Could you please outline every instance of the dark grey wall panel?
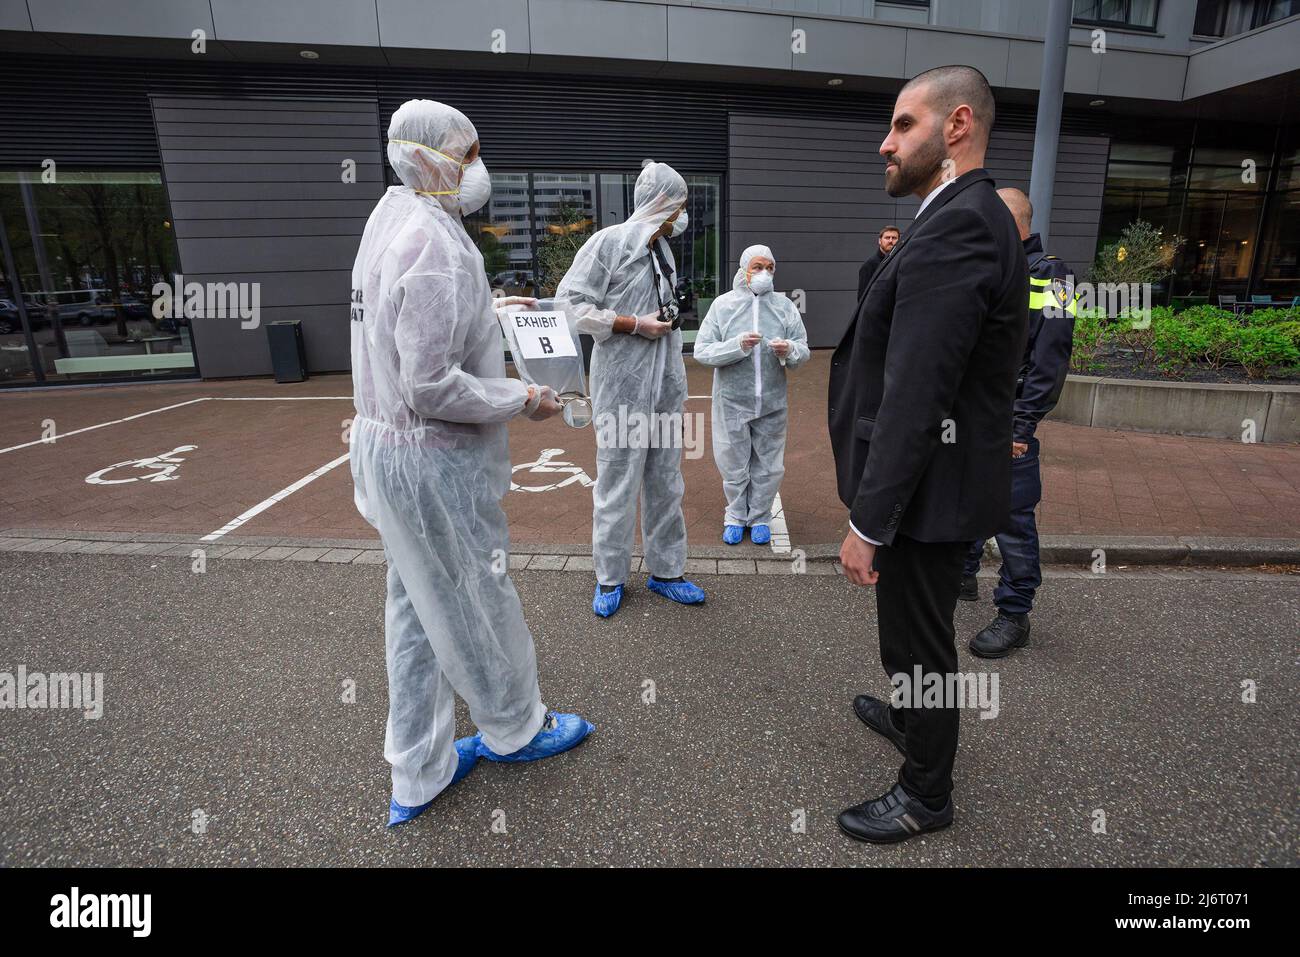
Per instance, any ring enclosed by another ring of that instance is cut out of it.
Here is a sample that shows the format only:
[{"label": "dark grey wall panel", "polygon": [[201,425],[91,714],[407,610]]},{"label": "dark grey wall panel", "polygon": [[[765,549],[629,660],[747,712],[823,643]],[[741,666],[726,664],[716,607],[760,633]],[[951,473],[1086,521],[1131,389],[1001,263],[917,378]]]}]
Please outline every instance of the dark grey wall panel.
[{"label": "dark grey wall panel", "polygon": [[[729,259],[733,264],[746,246],[760,242],[771,247],[779,263],[780,289],[804,289],[807,299],[806,324],[814,346],[834,346],[848,325],[856,302],[857,270],[874,248],[878,231],[888,223],[906,230],[920,203],[913,197],[891,199],[884,190],[884,165],[877,149],[888,131],[885,119],[852,120],[813,116],[760,116],[733,113],[730,117],[730,170],[728,179]],[[1052,222],[1052,250],[1082,275],[1093,258],[1108,152],[1106,136],[1065,133],[1061,139]],[[1028,189],[1034,136],[1014,123],[994,130],[985,164],[999,185]]]},{"label": "dark grey wall panel", "polygon": [[[310,372],[348,370],[350,335],[348,304],[351,268],[366,219],[384,188],[377,101],[373,98],[330,100],[281,100],[154,96],[152,102],[182,267],[187,281],[259,283],[262,325],[283,319],[301,319]],[[194,320],[194,339],[204,377],[255,375],[271,372],[265,328],[241,329],[238,318]],[[343,163],[347,158],[356,162],[356,183],[342,182]]]}]

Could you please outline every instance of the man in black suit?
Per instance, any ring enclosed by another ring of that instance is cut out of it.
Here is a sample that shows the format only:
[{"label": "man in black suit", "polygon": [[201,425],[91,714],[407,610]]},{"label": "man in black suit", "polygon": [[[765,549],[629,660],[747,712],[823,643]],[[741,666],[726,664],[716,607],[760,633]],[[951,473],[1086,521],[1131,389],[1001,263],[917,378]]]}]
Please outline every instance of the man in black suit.
[{"label": "man in black suit", "polygon": [[859,300],[872,276],[897,243],[901,234],[899,228],[894,225],[887,225],[879,232],[877,249],[872,253],[859,269],[858,278],[858,294]]},{"label": "man in black suit", "polygon": [[853,701],[859,718],[894,744],[906,759],[892,790],[842,812],[838,823],[852,838],[891,844],[952,822],[952,775],[960,717],[951,693],[937,706],[924,707],[913,669],[952,692],[958,667],[953,620],[968,542],[999,532],[1009,515],[1011,425],[1017,374],[1027,335],[1027,265],[1015,223],[982,165],[995,112],[992,94],[985,77],[972,67],[952,66],[926,71],[907,83],[897,97],[889,133],[879,150],[886,161],[886,188],[891,196],[915,195],[923,200],[913,225],[876,272],[858,303],[857,312],[833,358],[829,392],[829,423],[841,500],[850,508],[850,529],[839,554],[846,576],[857,585],[875,585],[881,660],[896,689],[890,703],[864,694]]}]

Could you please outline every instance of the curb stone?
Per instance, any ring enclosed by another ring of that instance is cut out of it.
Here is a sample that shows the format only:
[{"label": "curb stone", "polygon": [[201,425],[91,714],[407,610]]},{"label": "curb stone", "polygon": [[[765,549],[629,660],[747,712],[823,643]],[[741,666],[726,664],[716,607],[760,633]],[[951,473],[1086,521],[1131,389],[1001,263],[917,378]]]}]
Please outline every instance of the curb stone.
[{"label": "curb stone", "polygon": [[[198,537],[164,533],[81,532],[0,528],[0,551],[143,556],[189,557],[196,548],[205,551],[208,559],[250,560],[375,565],[385,564],[384,553],[377,540],[282,538],[226,536],[218,542],[201,542]],[[1169,568],[1216,566],[1300,565],[1300,540],[1194,536],[1044,535],[1041,540],[1042,564],[1059,567],[1062,573],[1073,567],[1086,577],[1103,551],[1105,567],[1158,566]],[[686,564],[686,574],[793,574],[795,561],[803,560],[806,574],[838,574],[838,543],[796,547],[792,553],[778,555],[766,549],[706,545],[691,548]],[[577,544],[543,545],[525,544],[513,548],[509,561],[510,570],[593,572],[590,546]],[[631,571],[639,572],[644,565],[640,552],[634,552]],[[997,559],[996,542],[990,541],[985,556]]]}]

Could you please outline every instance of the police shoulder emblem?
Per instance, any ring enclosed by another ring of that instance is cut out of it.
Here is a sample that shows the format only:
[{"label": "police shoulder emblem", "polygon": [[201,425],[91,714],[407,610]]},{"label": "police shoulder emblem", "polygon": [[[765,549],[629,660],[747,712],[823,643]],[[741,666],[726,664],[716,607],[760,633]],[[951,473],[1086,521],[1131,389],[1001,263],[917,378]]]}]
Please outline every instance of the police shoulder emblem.
[{"label": "police shoulder emblem", "polygon": [[1072,285],[1067,279],[1053,279],[1050,285],[1050,289],[1055,297],[1063,307],[1071,300],[1073,290]]}]

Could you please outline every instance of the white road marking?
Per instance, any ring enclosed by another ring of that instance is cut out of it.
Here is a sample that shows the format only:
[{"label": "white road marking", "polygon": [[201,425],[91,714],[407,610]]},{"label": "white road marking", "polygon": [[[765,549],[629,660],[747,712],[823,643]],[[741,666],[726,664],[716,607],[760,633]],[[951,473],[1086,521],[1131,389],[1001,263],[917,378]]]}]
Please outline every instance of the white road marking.
[{"label": "white road marking", "polygon": [[56,445],[59,440],[79,434],[126,422],[204,401],[302,401],[329,400],[350,400],[354,397],[350,396],[296,396],[274,397],[200,397],[183,402],[63,433],[57,433],[52,439],[40,439],[0,450],[0,455],[38,445]]},{"label": "white road marking", "polygon": [[564,449],[553,448],[542,450],[536,462],[521,463],[512,467],[512,475],[525,469],[532,473],[551,474],[567,474],[569,477],[560,482],[543,486],[523,486],[511,481],[510,491],[535,492],[543,492],[558,489],[577,483],[587,488],[593,487],[595,483],[581,467],[566,461],[554,460],[555,455],[564,454]]},{"label": "white road marking", "polygon": [[[96,471],[85,478],[86,484],[102,484],[106,485],[127,484],[139,481],[157,482],[178,480],[179,476],[174,474],[185,460],[179,453],[192,451],[198,448],[194,445],[182,445],[172,450],[150,457],[123,461]],[[107,479],[103,477],[108,473],[128,466],[137,469],[149,469],[153,471],[146,475],[136,474],[129,478],[121,479]]]},{"label": "white road marking", "polygon": [[75,435],[130,421],[154,414],[190,405],[198,402],[207,401],[209,397],[201,397],[195,399],[105,422],[64,433],[58,433],[51,439],[40,439],[0,450],[0,454],[10,452],[37,445],[56,445],[57,441]]},{"label": "white road marking", "polygon": [[221,528],[203,537],[200,541],[207,542],[215,541],[239,527],[280,501],[314,481],[349,459],[349,452],[341,456],[310,473],[279,492],[243,513]]},{"label": "white road marking", "polygon": [[779,492],[774,497],[772,517],[770,521],[771,534],[770,545],[772,552],[779,555],[788,555],[791,551],[791,543],[784,514],[782,501]]}]

